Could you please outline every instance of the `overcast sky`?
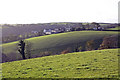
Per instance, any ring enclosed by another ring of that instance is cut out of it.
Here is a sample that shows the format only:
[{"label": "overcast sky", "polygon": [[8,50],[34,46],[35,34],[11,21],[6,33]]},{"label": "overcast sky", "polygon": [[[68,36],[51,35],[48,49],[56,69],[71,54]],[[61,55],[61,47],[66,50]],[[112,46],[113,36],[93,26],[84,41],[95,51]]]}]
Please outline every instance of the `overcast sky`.
[{"label": "overcast sky", "polygon": [[119,0],[0,0],[0,23],[2,24],[7,23],[11,24],[22,23],[40,23],[57,22],[102,22],[117,23],[118,21],[118,4]]}]

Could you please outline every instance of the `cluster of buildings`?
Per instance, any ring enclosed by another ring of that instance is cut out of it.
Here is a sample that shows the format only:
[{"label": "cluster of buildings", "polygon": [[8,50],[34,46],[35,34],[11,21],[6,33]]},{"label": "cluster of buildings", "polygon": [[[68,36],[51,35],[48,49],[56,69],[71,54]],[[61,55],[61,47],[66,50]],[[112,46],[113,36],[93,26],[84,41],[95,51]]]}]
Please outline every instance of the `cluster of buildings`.
[{"label": "cluster of buildings", "polygon": [[[87,30],[97,30],[95,31],[100,30],[98,31],[102,30],[106,30],[108,28],[114,28],[117,26],[115,25],[111,25],[113,24],[108,25],[110,24],[104,25],[100,25],[97,23],[92,23],[90,24],[86,24],[84,25],[82,24],[71,26],[68,25],[68,26],[58,28],[50,29],[44,29],[43,32],[45,35],[55,34],[60,33],[74,31]],[[39,33],[36,31],[32,31],[32,33]]]},{"label": "cluster of buildings", "polygon": [[49,29],[45,29],[44,28],[43,33],[47,35],[53,34],[62,33],[67,31],[67,32],[71,31],[71,30],[70,26],[69,28],[61,28]]}]

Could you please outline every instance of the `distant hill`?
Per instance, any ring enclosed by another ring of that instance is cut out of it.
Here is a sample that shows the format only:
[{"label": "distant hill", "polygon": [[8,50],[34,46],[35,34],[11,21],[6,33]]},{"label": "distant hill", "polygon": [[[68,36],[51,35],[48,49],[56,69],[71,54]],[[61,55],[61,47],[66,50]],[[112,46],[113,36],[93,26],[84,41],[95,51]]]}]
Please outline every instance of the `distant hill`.
[{"label": "distant hill", "polygon": [[[53,29],[56,28],[71,27],[77,27],[81,26],[81,24],[85,25],[89,23],[84,23],[80,22],[80,23],[75,22],[77,23],[73,22],[75,23],[71,22],[58,22],[54,23],[45,23],[31,24],[5,24],[1,25],[0,23],[0,30],[2,26],[2,34],[5,38],[5,36],[10,36],[17,35],[15,36],[22,35],[23,35],[31,33],[31,31],[40,31],[44,29],[49,29],[49,28]],[[105,27],[110,26],[111,23],[98,23],[102,26],[107,26]]]},{"label": "distant hill", "polygon": [[[117,78],[118,78],[118,55],[118,49],[104,49],[106,50],[101,50],[89,51],[73,53],[58,55],[44,57],[38,58],[36,58],[25,60],[10,62],[2,63],[2,74],[3,78],[22,78],[26,79],[31,78],[31,79],[38,78],[91,78],[89,79],[96,78],[114,78],[114,79],[111,80],[119,80],[115,78]],[[104,79],[106,80],[108,79]]]},{"label": "distant hill", "polygon": [[[3,24],[1,25],[0,23],[0,30],[2,30],[2,37],[1,36],[0,39],[2,38],[2,41],[3,43],[7,43],[16,41],[21,39],[25,39],[39,36],[43,36],[47,34],[59,33],[63,33],[67,31],[72,31],[70,32],[74,31],[89,30],[95,31],[94,30],[102,31],[100,30],[104,31],[102,30],[106,31],[104,30],[111,31],[120,31],[118,30],[107,30],[110,28],[115,28],[119,25],[115,23],[94,23],[96,22],[90,23],[79,23],[75,22],[77,23],[73,22],[75,23],[69,22],[60,22],[58,23],[46,23],[30,24]],[[42,30],[46,31],[45,30],[49,31],[47,30],[50,29],[49,32],[42,32],[44,31]],[[50,31],[51,29],[52,33]]]},{"label": "distant hill", "polygon": [[2,34],[5,38],[5,36],[16,35],[24,35],[30,33],[32,32],[30,31],[40,31],[44,29],[47,29],[52,28],[50,29],[59,28],[67,27],[72,26],[70,27],[74,26],[75,26],[75,27],[79,25],[79,23],[45,23],[41,24],[6,24],[1,26],[2,28]]},{"label": "distant hill", "polygon": [[[76,47],[77,46],[82,46],[84,51],[85,49],[85,47],[86,41],[93,40],[94,40],[94,41],[96,45],[96,50],[102,42],[103,38],[106,36],[114,35],[118,35],[118,32],[106,31],[73,31],[75,32],[70,32],[57,34],[47,35],[45,36],[35,37],[27,39],[25,40],[31,43],[32,45],[32,49],[31,54],[33,58],[35,57],[39,57],[45,55],[44,51],[45,52],[50,53],[46,55],[49,55],[60,54],[60,52],[67,49],[68,48],[70,48],[72,52]],[[0,45],[1,46],[3,47],[3,52],[10,60],[8,61],[17,60],[21,59],[21,55],[19,54],[17,50],[18,50],[18,45],[17,47],[18,41],[15,42],[7,43]]]}]

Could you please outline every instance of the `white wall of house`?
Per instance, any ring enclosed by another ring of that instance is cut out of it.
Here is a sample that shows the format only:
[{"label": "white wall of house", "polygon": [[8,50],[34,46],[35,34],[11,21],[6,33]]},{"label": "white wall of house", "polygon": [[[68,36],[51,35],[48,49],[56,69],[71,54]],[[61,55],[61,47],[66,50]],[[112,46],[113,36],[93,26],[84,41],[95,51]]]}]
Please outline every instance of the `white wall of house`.
[{"label": "white wall of house", "polygon": [[53,33],[49,32],[46,32],[45,34],[49,34],[48,35]]}]

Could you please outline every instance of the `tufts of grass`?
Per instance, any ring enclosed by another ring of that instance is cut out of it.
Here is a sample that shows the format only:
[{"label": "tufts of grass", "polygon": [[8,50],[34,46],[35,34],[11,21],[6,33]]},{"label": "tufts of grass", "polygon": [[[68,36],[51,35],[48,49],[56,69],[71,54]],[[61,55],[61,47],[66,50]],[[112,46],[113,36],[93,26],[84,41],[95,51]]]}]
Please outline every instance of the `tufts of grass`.
[{"label": "tufts of grass", "polygon": [[[70,53],[62,55],[47,56],[45,57],[29,59],[19,61],[15,61],[11,62],[2,63],[2,72],[3,78],[30,78],[28,77],[35,78],[107,78],[114,78],[118,77],[118,49],[106,49],[104,50],[98,50],[82,52]],[[110,61],[111,60],[113,61]]]}]

